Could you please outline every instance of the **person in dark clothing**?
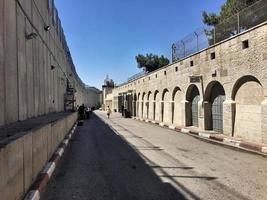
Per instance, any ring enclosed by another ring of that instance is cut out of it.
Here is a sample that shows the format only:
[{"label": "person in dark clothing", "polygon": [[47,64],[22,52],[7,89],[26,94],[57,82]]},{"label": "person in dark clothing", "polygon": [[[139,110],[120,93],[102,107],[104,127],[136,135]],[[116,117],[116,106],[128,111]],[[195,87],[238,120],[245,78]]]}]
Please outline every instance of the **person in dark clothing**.
[{"label": "person in dark clothing", "polygon": [[79,119],[83,120],[84,118],[84,116],[85,108],[83,103],[79,108],[78,110],[79,114]]},{"label": "person in dark clothing", "polygon": [[85,110],[86,116],[86,118],[89,119],[90,117],[89,112],[90,114],[90,108],[88,107],[87,106]]},{"label": "person in dark clothing", "polygon": [[122,104],[121,109],[122,116],[124,116],[124,106]]}]

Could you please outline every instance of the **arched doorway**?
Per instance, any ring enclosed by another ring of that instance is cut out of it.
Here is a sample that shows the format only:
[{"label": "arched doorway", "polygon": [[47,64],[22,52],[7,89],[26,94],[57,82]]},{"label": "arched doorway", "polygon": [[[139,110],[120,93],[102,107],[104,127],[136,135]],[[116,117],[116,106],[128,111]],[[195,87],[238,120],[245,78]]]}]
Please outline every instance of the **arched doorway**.
[{"label": "arched doorway", "polygon": [[152,94],[151,96],[151,91],[149,91],[147,96],[147,100],[146,107],[147,111],[146,114],[147,114],[146,118],[149,119],[150,117],[151,112],[150,111],[151,107],[150,109],[151,105],[151,98]]},{"label": "arched doorway", "polygon": [[138,95],[134,94],[133,108],[133,116],[136,117],[137,116],[136,113],[136,108],[137,96]]},{"label": "arched doorway", "polygon": [[186,126],[198,126],[198,103],[200,99],[200,94],[198,89],[196,85],[190,85],[187,91],[186,98],[187,102],[188,100],[188,104],[186,107]]},{"label": "arched doorway", "polygon": [[234,123],[233,130],[233,135],[243,139],[247,139],[251,141],[262,142],[262,123],[261,125],[262,117],[261,104],[264,100],[264,91],[262,86],[259,80],[252,76],[244,76],[237,81],[233,89],[232,98],[235,102],[235,109],[233,123]]},{"label": "arched doorway", "polygon": [[173,103],[172,108],[172,123],[177,125],[181,125],[181,117],[182,119],[181,113],[182,115],[181,107],[181,103],[182,99],[181,90],[179,87],[175,87],[172,94],[172,99]]},{"label": "arched doorway", "polygon": [[168,90],[169,89],[164,89],[162,95],[162,109],[161,118],[162,122],[169,123],[170,123],[171,119],[170,121],[170,115],[171,117],[170,112],[171,114],[170,109],[170,94]]},{"label": "arched doorway", "polygon": [[154,94],[154,106],[153,111],[154,109],[153,116],[153,120],[158,121],[160,120],[160,97],[159,92],[157,89]]},{"label": "arched doorway", "polygon": [[136,105],[137,103],[137,117],[141,117],[140,111],[141,105],[140,107],[141,97],[140,98],[141,94],[139,92],[138,94],[137,101]]},{"label": "arched doorway", "polygon": [[142,96],[141,107],[141,118],[144,118],[145,116],[145,97],[146,93],[144,92]]},{"label": "arched doorway", "polygon": [[209,130],[213,130],[217,132],[223,132],[223,103],[225,100],[225,92],[223,86],[217,81],[211,81],[213,82],[209,83],[207,87],[205,92],[204,101],[206,106],[204,107],[205,111],[205,129]]}]

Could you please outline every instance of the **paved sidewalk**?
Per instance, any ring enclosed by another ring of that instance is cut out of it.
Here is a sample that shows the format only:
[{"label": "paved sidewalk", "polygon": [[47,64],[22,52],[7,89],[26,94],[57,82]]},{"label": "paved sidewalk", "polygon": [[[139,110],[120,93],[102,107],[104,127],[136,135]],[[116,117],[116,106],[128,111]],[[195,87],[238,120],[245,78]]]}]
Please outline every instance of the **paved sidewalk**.
[{"label": "paved sidewalk", "polygon": [[[221,134],[216,133],[212,131],[207,131],[201,130],[195,127],[179,127],[171,125],[168,125],[161,122],[151,121],[153,120],[144,119],[136,117],[133,118],[133,119],[148,123],[171,129],[176,131],[179,132],[191,135],[207,141],[212,142],[219,144],[244,150],[257,153],[262,155],[267,156],[267,144],[258,143],[247,141],[246,140],[233,137],[231,137]],[[118,113],[114,113],[115,116],[122,116]]]}]

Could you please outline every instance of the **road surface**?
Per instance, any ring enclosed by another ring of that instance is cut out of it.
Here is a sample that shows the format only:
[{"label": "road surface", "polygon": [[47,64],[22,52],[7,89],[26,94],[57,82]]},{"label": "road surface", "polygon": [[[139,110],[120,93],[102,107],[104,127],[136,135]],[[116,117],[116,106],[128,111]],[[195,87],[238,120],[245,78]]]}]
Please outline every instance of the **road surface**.
[{"label": "road surface", "polygon": [[64,155],[62,160],[42,197],[43,200],[67,200],[71,199],[84,200],[148,200],[205,199],[220,200],[225,199],[238,200],[242,199],[267,200],[267,158],[258,155],[226,148],[199,140],[188,135],[131,119],[122,118],[119,114],[112,113],[111,118],[107,120],[106,113],[97,110],[94,116],[78,129],[67,150]]}]

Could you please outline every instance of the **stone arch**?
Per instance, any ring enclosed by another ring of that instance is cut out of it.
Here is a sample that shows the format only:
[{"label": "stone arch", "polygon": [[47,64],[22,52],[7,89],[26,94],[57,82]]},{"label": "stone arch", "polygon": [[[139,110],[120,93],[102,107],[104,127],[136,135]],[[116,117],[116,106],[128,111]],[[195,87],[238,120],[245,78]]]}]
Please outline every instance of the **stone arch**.
[{"label": "stone arch", "polygon": [[137,101],[137,96],[135,92],[134,95],[134,101]]},{"label": "stone arch", "polygon": [[125,106],[125,107],[128,113],[127,116],[133,116],[134,109],[133,106],[134,101],[133,94],[129,92],[126,94],[126,98],[125,101],[126,99]]},{"label": "stone arch", "polygon": [[144,118],[145,112],[145,97],[146,93],[144,91],[142,95],[141,106],[141,118]]},{"label": "stone arch", "polygon": [[154,93],[153,101],[154,100],[155,101],[157,96],[159,93],[159,91],[157,89]]},{"label": "stone arch", "polygon": [[151,118],[152,103],[152,97],[151,99],[152,95],[152,93],[150,90],[147,95],[146,110],[147,110],[146,113],[147,114],[146,117],[147,119]]},{"label": "stone arch", "polygon": [[162,93],[162,95],[161,100],[164,101],[164,97],[167,92],[169,92],[169,90],[165,88]]},{"label": "stone arch", "polygon": [[205,119],[204,117],[205,123],[205,129],[208,130],[212,130],[223,133],[223,103],[225,100],[225,91],[222,85],[217,81],[212,81],[207,85],[204,96],[204,107]]},{"label": "stone arch", "polygon": [[232,90],[232,95],[231,93],[232,100],[235,100],[235,95],[236,97],[237,92],[242,85],[247,82],[254,82],[258,83],[262,88],[262,85],[260,81],[255,77],[250,75],[245,75],[247,76],[244,76],[238,79],[234,85],[234,86]]},{"label": "stone arch", "polygon": [[136,93],[134,93],[133,100],[133,116],[136,117],[137,116],[136,111],[137,113],[137,106],[136,108],[137,102],[137,97]]},{"label": "stone arch", "polygon": [[160,98],[161,100],[159,92],[157,89],[154,94],[154,101],[153,116],[153,120],[158,121],[160,120]]},{"label": "stone arch", "polygon": [[248,75],[249,76],[244,76],[237,80],[233,88],[232,93],[232,97],[235,103],[235,108],[233,112],[234,115],[233,120],[233,136],[248,140],[257,142],[261,142],[262,134],[262,117],[261,104],[264,100],[264,90],[260,81],[256,78],[252,76]]},{"label": "stone arch", "polygon": [[171,111],[170,106],[171,96],[169,90],[165,88],[162,93],[162,97],[161,110],[161,121],[166,123],[168,123],[166,124],[171,123]]},{"label": "stone arch", "polygon": [[141,93],[139,91],[137,98],[138,96],[138,101],[140,101],[140,97]]},{"label": "stone arch", "polygon": [[181,89],[179,87],[175,87],[172,93],[172,102],[173,100],[172,107],[172,113],[171,111],[172,115],[172,123],[176,125],[181,125],[182,111],[181,100],[182,102],[183,96],[181,94]]},{"label": "stone arch", "polygon": [[137,96],[137,102],[136,103],[137,107],[136,105],[137,109],[137,116],[140,117],[140,104],[141,100],[140,96],[141,98],[141,93],[139,92]]},{"label": "stone arch", "polygon": [[186,100],[187,100],[185,116],[186,120],[186,126],[198,126],[198,103],[200,99],[200,95],[198,87],[194,84],[191,84],[188,88],[186,94]]}]

